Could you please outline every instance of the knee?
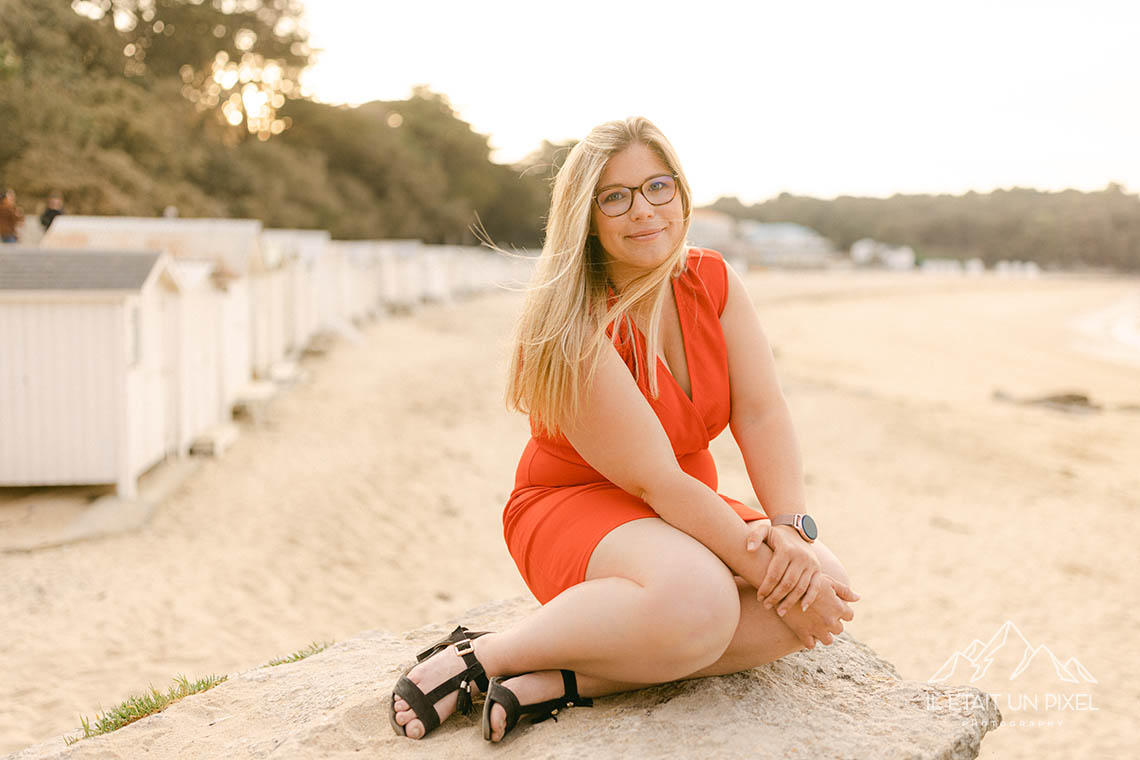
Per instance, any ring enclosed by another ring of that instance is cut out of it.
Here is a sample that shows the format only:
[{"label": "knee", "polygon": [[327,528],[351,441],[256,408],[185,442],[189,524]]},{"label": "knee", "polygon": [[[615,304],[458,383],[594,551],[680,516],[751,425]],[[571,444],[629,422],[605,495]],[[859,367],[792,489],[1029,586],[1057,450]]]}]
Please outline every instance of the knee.
[{"label": "knee", "polygon": [[648,613],[646,617],[650,630],[647,635],[647,642],[675,663],[680,677],[715,662],[728,647],[738,627],[740,616],[739,592],[730,571],[718,560],[708,567],[688,568],[647,588]]},{"label": "knee", "polygon": [[834,578],[845,585],[850,586],[851,582],[844,567],[832,551],[821,541],[817,540],[812,545],[817,557],[820,562],[822,572]]}]

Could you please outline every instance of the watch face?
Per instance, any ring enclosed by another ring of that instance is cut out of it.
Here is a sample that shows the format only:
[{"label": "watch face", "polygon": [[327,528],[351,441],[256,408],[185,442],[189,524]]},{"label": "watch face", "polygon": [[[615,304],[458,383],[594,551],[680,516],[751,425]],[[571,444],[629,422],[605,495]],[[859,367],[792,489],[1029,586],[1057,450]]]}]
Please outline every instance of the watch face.
[{"label": "watch face", "polygon": [[811,540],[815,540],[818,535],[818,531],[815,521],[808,515],[804,514],[801,519],[801,525],[805,533]]}]

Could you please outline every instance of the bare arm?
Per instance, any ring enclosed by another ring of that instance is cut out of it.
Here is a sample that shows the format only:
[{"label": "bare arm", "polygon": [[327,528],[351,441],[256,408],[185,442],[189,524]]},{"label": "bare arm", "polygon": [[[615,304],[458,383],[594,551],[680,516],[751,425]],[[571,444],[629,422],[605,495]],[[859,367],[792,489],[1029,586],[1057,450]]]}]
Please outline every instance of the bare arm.
[{"label": "bare arm", "polygon": [[602,475],[624,490],[646,501],[666,522],[692,536],[711,550],[735,573],[757,586],[762,579],[767,559],[771,554],[765,549],[749,552],[746,547],[748,527],[712,489],[680,469],[667,435],[615,348],[611,345],[604,350],[594,380],[586,394],[583,413],[564,433],[577,452]]},{"label": "bare arm", "polygon": [[731,401],[730,429],[742,453],[755,494],[770,518],[780,514],[806,511],[801,454],[789,411],[777,379],[772,352],[755,309],[740,276],[728,266],[728,297],[721,318],[728,354]]}]

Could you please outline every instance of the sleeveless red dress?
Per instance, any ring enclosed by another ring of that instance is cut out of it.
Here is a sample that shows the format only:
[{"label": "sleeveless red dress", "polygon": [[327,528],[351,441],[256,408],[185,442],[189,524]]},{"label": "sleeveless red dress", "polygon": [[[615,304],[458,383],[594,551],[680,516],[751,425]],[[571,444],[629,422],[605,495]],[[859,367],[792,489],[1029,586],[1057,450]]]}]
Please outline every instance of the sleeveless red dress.
[{"label": "sleeveless red dress", "polygon": [[[609,531],[631,520],[658,516],[649,504],[605,479],[580,456],[564,436],[548,437],[539,432],[531,419],[532,436],[524,450],[517,469],[515,485],[502,514],[506,544],[525,582],[542,605],[570,586],[583,582],[592,550]],[[658,357],[659,399],[650,398],[645,337],[635,325],[631,341],[626,324],[620,326],[618,351],[636,378],[635,357],[640,355],[641,371],[637,384],[657,415],[671,443],[680,468],[716,491],[717,471],[708,445],[727,425],[731,416],[727,351],[719,317],[727,300],[727,264],[717,251],[693,248],[688,253],[685,270],[673,280],[693,398],[689,398]],[[719,494],[745,522],[769,517],[725,495]]]}]

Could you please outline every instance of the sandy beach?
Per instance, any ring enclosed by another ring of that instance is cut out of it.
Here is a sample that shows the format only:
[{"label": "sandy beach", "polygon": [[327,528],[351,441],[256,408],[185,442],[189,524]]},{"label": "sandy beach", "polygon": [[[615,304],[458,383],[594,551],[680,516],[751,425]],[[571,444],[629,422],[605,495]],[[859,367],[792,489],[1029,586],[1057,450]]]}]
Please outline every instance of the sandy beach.
[{"label": "sandy beach", "polygon": [[[1029,280],[851,272],[750,272],[746,278],[771,343],[803,449],[810,510],[862,596],[847,630],[896,666],[903,679],[929,680],[960,653],[1001,633],[1010,637],[981,676],[956,665],[950,678],[995,693],[1005,722],[982,743],[982,758],[1126,757],[1140,740],[1131,718],[1140,696],[1140,662],[1132,644],[1140,616],[1135,606],[1133,548],[1140,543],[1140,350],[1129,344],[1130,303],[1140,303],[1140,279],[1052,276]],[[309,379],[275,398],[262,427],[248,427],[222,459],[206,461],[136,532],[29,552],[0,553],[0,639],[6,643],[0,686],[0,754],[77,729],[79,721],[152,684],[164,689],[178,673],[193,678],[245,670],[318,641],[338,640],[368,629],[399,631],[451,616],[485,601],[527,593],[502,542],[500,517],[528,431],[527,420],[503,407],[505,339],[523,299],[516,293],[495,293],[365,325],[360,343],[340,340],[328,354],[303,361]],[[742,459],[728,430],[713,443],[722,493],[755,502]],[[1097,409],[1069,411],[995,398],[995,391],[1015,401],[1062,393],[1084,393]],[[1042,654],[1013,681],[1027,644],[1096,679],[1067,682]]]}]

